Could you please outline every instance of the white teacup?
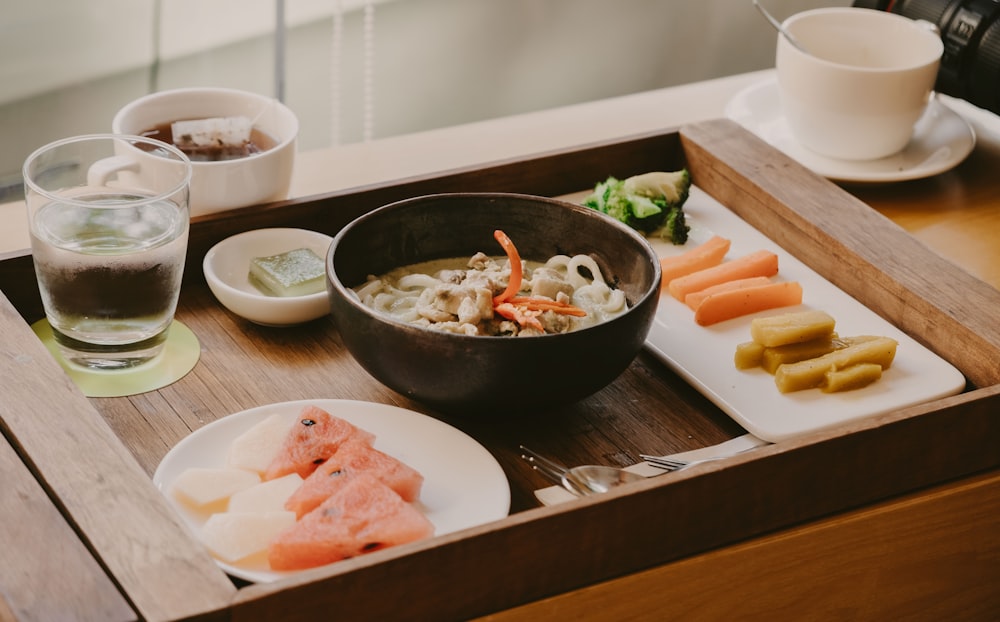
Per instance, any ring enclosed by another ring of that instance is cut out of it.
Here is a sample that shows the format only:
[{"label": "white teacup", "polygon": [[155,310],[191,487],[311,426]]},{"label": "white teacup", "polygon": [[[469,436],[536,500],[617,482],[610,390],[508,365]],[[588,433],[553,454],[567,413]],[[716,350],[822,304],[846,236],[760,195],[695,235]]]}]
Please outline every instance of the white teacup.
[{"label": "white teacup", "polygon": [[[117,112],[112,122],[112,131],[117,134],[142,135],[157,126],[182,120],[243,116],[252,120],[255,128],[272,138],[275,144],[264,151],[236,159],[192,162],[192,173],[190,207],[192,216],[288,198],[294,162],[299,124],[296,115],[286,106],[275,99],[253,93],[230,89],[193,87],[157,92],[132,101]],[[137,148],[131,148],[120,156],[132,161],[132,169],[143,175],[155,174],[159,157]]]},{"label": "white teacup", "polygon": [[783,112],[795,137],[803,146],[828,157],[845,160],[868,160],[882,158],[903,150],[911,138],[914,126],[924,112],[931,98],[943,50],[942,41],[933,30],[903,16],[882,11],[851,7],[817,9],[798,13],[785,20],[784,27],[809,53],[803,53],[782,36],[778,37],[776,63],[780,97]]}]

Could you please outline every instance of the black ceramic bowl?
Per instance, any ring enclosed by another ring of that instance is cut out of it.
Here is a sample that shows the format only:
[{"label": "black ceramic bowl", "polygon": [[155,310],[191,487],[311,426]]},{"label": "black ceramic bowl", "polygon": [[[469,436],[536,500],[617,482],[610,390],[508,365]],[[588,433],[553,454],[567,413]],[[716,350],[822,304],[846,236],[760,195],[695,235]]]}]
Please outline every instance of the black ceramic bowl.
[{"label": "black ceramic bowl", "polygon": [[[335,236],[327,257],[327,275],[332,314],[348,350],[371,375],[393,390],[446,413],[476,415],[515,410],[521,412],[572,403],[605,387],[625,370],[643,346],[658,304],[661,274],[657,256],[645,238],[628,227],[592,209],[557,200],[517,194],[460,193],[423,196],[386,205],[356,219]],[[630,309],[624,314],[603,323],[569,333],[528,337],[467,336],[422,328],[398,322],[362,304],[351,289],[365,282],[367,275],[381,275],[393,269],[433,259],[469,258],[479,250],[496,257],[504,254],[492,235],[499,228],[513,240],[523,259],[543,261],[556,254],[588,254],[595,259],[607,281],[624,290]]]}]

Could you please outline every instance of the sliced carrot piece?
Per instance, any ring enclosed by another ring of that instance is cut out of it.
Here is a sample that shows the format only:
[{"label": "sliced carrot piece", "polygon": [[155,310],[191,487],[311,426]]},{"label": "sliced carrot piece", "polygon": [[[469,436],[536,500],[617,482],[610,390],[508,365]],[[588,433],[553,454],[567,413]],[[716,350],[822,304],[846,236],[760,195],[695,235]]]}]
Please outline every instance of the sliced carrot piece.
[{"label": "sliced carrot piece", "polygon": [[572,304],[546,298],[542,298],[519,296],[508,298],[506,302],[524,309],[543,311],[552,311],[556,313],[581,317],[586,316],[586,311]]},{"label": "sliced carrot piece", "polygon": [[695,321],[700,325],[705,326],[737,317],[764,310],[801,304],[803,291],[801,285],[794,281],[779,282],[716,293],[705,298],[695,312]]},{"label": "sliced carrot piece", "polygon": [[494,230],[494,238],[502,247],[508,257],[511,268],[508,285],[504,291],[493,299],[494,305],[498,305],[517,294],[521,287],[523,274],[523,268],[517,248],[508,236],[501,230]]},{"label": "sliced carrot piece", "polygon": [[668,285],[669,293],[682,303],[688,294],[728,281],[759,276],[769,277],[778,274],[778,258],[775,253],[765,250],[759,250],[742,257],[674,279]]},{"label": "sliced carrot piece", "polygon": [[704,299],[710,295],[726,291],[730,291],[743,288],[764,285],[771,282],[769,277],[763,276],[744,278],[721,283],[686,295],[684,299],[685,304],[695,312]]},{"label": "sliced carrot piece", "polygon": [[523,327],[530,327],[544,332],[544,327],[537,318],[541,311],[525,309],[517,306],[509,302],[503,302],[495,306],[495,312],[505,318],[516,322]]},{"label": "sliced carrot piece", "polygon": [[715,235],[707,241],[676,256],[663,257],[660,261],[662,276],[662,286],[665,290],[669,282],[676,278],[707,268],[720,264],[729,250],[731,243],[729,239]]}]

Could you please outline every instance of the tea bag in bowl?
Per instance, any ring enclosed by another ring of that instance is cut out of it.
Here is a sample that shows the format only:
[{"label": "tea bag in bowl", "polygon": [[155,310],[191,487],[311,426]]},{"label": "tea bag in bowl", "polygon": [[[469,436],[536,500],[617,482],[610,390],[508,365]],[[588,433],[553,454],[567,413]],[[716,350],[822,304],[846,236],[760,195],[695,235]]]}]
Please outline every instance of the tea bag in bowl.
[{"label": "tea bag in bowl", "polygon": [[173,144],[189,155],[212,154],[219,156],[242,156],[248,154],[248,147],[251,143],[252,120],[243,116],[236,116],[176,121],[171,124],[171,131]]}]

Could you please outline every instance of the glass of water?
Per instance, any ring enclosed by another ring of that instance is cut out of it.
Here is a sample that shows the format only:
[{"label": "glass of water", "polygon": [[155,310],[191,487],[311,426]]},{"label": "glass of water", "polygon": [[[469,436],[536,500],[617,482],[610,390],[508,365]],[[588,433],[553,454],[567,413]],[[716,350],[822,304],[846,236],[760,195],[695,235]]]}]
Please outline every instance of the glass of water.
[{"label": "glass of water", "polygon": [[[178,302],[186,254],[189,225],[190,160],[172,145],[141,137],[103,134],[64,139],[45,146],[32,153],[22,167],[34,265],[45,313],[64,360],[91,369],[124,369],[146,364],[162,353]],[[146,143],[158,156],[140,162],[129,158],[127,144]]]}]

